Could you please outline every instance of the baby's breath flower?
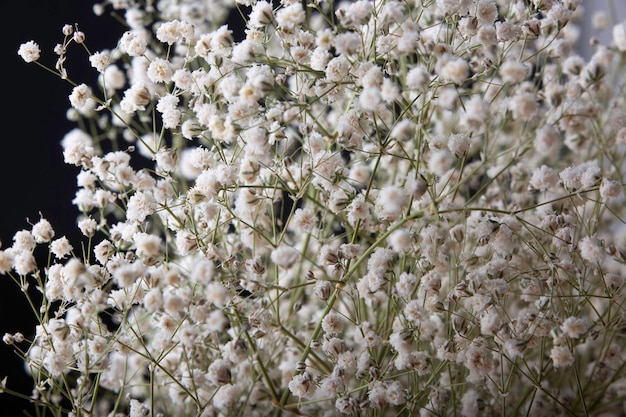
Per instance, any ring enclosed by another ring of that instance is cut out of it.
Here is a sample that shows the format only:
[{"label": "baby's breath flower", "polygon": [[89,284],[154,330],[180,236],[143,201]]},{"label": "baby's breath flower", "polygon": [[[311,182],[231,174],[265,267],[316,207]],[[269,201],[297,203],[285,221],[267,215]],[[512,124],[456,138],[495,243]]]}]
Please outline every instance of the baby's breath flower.
[{"label": "baby's breath flower", "polygon": [[126,76],[119,68],[117,65],[108,65],[103,69],[100,79],[102,84],[106,87],[107,91],[114,91],[123,88],[127,81]]},{"label": "baby's breath flower", "polygon": [[303,23],[306,16],[304,9],[300,3],[294,3],[279,9],[276,14],[276,20],[279,28],[289,32],[293,32]]},{"label": "baby's breath flower", "polygon": [[111,60],[110,51],[100,51],[90,55],[89,59],[91,66],[95,68],[98,72],[103,73],[106,68],[110,64]]},{"label": "baby's breath flower", "polygon": [[146,51],[147,47],[147,43],[139,34],[132,31],[128,31],[123,34],[120,40],[119,45],[121,49],[127,53],[130,57],[137,56],[142,56]]},{"label": "baby's breath flower", "polygon": [[73,107],[82,112],[84,112],[90,104],[91,99],[93,94],[91,88],[85,84],[80,84],[73,89],[71,94],[69,97],[70,102]]},{"label": "baby's breath flower", "polygon": [[561,326],[561,329],[568,337],[576,339],[578,338],[587,331],[587,326],[583,319],[576,317],[568,317]]},{"label": "baby's breath flower", "polygon": [[12,257],[13,267],[16,273],[21,276],[25,276],[35,271],[37,267],[36,259],[32,253],[28,251],[21,250],[14,253]]},{"label": "baby's breath flower", "polygon": [[115,252],[115,248],[113,244],[107,240],[103,240],[94,247],[94,253],[97,259],[100,264],[105,265],[109,259]]},{"label": "baby's breath flower", "polygon": [[42,217],[32,228],[31,233],[37,243],[43,243],[48,242],[54,237],[55,233],[50,222]]},{"label": "baby's breath flower", "polygon": [[72,245],[70,243],[68,237],[63,236],[55,240],[50,243],[50,250],[58,259],[62,259],[69,255],[73,249]]},{"label": "baby's breath flower", "polygon": [[150,80],[155,83],[167,83],[171,81],[172,77],[172,69],[169,61],[157,57],[152,60],[149,65],[147,69],[147,75]]},{"label": "baby's breath flower", "polygon": [[72,37],[73,41],[79,44],[83,43],[85,40],[86,35],[85,34],[84,32],[76,30],[73,34]]},{"label": "baby's breath flower", "polygon": [[600,184],[600,189],[599,187],[600,194],[604,200],[613,199],[619,197],[623,192],[623,186],[616,181],[610,180],[606,178],[603,178]]},{"label": "baby's breath flower", "polygon": [[543,165],[534,171],[529,182],[529,186],[534,190],[545,191],[557,185],[559,180],[558,173],[553,169],[545,165]]},{"label": "baby's breath flower", "polygon": [[5,274],[10,271],[13,267],[13,256],[12,256],[10,251],[8,251],[0,250],[0,274]]},{"label": "baby's breath flower", "polygon": [[123,111],[129,113],[133,113],[138,110],[145,110],[151,99],[151,94],[145,84],[140,82],[134,85],[125,91],[123,99],[120,102],[120,106]]},{"label": "baby's breath flower", "polygon": [[435,149],[431,154],[428,163],[428,167],[430,171],[440,177],[444,176],[452,166],[453,160],[452,153],[447,149]]},{"label": "baby's breath flower", "polygon": [[626,22],[622,22],[613,26],[612,33],[613,41],[616,47],[620,51],[626,51]]},{"label": "baby's breath flower", "polygon": [[242,388],[238,385],[228,384],[221,387],[217,392],[213,398],[213,403],[217,409],[223,410],[227,410],[232,408],[239,402],[239,398],[242,393]]},{"label": "baby's breath flower", "polygon": [[470,147],[470,139],[467,135],[461,134],[451,134],[448,139],[448,147],[452,153],[456,155],[457,157],[461,157],[465,155],[468,151]]},{"label": "baby's breath flower", "polygon": [[444,63],[440,64],[439,74],[445,81],[449,81],[459,85],[465,81],[469,75],[469,67],[468,62],[461,58],[451,57],[448,56],[442,59]]},{"label": "baby's breath flower", "polygon": [[503,81],[514,84],[522,81],[528,77],[530,70],[527,64],[521,63],[514,61],[505,61],[500,68],[501,77]]},{"label": "baby's breath flower", "polygon": [[339,82],[343,80],[347,75],[350,68],[350,64],[343,54],[339,56],[334,58],[329,61],[325,67],[325,73],[327,81],[335,82]]},{"label": "baby's breath flower", "polygon": [[[36,380],[34,398],[54,415],[62,414],[61,404],[138,416],[166,413],[174,407],[179,415],[269,415],[277,410],[304,415],[400,414],[417,409],[420,415],[507,415],[522,410],[539,415],[619,413],[616,403],[624,378],[619,299],[624,290],[623,181],[626,114],[620,56],[626,37],[623,23],[614,26],[610,45],[593,38],[594,55],[587,59],[577,50],[581,2],[469,0],[348,2],[240,1],[234,15],[228,2],[148,2],[115,1],[96,6],[98,14],[112,6],[127,27],[115,45],[86,56],[97,81],[91,84],[71,79],[66,70],[74,47],[90,52],[92,36],[66,24],[50,71],[70,83],[68,119],[77,125],[61,139],[63,161],[79,169],[73,203],[80,211],[78,243],[58,237],[46,218],[14,234],[12,246],[0,251],[0,271],[17,283],[40,320],[30,341],[15,333],[3,338],[27,354],[24,360]],[[39,46],[32,40],[21,45],[17,54],[28,63],[39,59]],[[561,374],[571,372],[596,383],[573,385]],[[40,304],[28,290],[33,284],[43,297]],[[600,14],[595,26],[608,28]],[[47,249],[41,261],[34,254]]]},{"label": "baby's breath flower", "polygon": [[315,386],[309,374],[303,373],[305,374],[295,374],[289,383],[288,382],[288,387],[291,393],[295,396],[299,398],[305,399],[311,397],[315,390]]},{"label": "baby's breath flower", "polygon": [[35,237],[31,231],[26,230],[22,230],[15,233],[13,237],[13,244],[12,248],[19,251],[30,251],[34,249],[37,243]]},{"label": "baby's breath flower", "polygon": [[477,391],[473,389],[471,389],[465,392],[461,400],[462,404],[462,408],[461,412],[463,417],[476,417],[480,415],[479,413],[481,408],[481,400]]},{"label": "baby's breath flower", "polygon": [[97,224],[96,220],[93,219],[88,217],[87,217],[80,219],[78,222],[78,226],[84,236],[91,237],[93,237],[95,233],[97,228]]},{"label": "baby's breath flower", "polygon": [[567,346],[557,345],[559,346],[553,346],[550,352],[550,357],[552,361],[555,368],[567,368],[573,365],[575,360],[575,357]]},{"label": "baby's breath flower", "polygon": [[299,253],[292,247],[288,246],[281,246],[272,251],[271,258],[274,263],[284,269],[288,269],[295,264],[299,257]]},{"label": "baby's breath flower", "polygon": [[524,121],[530,121],[537,113],[539,109],[535,96],[531,93],[522,93],[511,98],[509,106],[514,118]]},{"label": "baby's breath flower", "polygon": [[326,334],[335,334],[340,333],[343,329],[344,324],[342,319],[340,315],[336,313],[332,312],[327,314],[322,321],[322,328]]},{"label": "baby's breath flower", "polygon": [[249,18],[248,24],[254,28],[261,28],[270,24],[274,21],[274,13],[271,4],[265,0],[261,0],[256,2],[252,8]]},{"label": "baby's breath flower", "polygon": [[38,60],[40,56],[40,50],[39,45],[35,42],[31,40],[25,43],[21,44],[18,50],[18,53],[26,63],[33,62]]},{"label": "baby's breath flower", "polygon": [[602,247],[598,239],[592,236],[584,236],[578,243],[578,247],[582,258],[588,261],[592,264],[600,263],[605,259],[606,253]]},{"label": "baby's breath flower", "polygon": [[131,399],[130,402],[130,408],[129,417],[145,417],[149,415],[150,411],[149,407],[142,402],[136,399]]},{"label": "baby's breath flower", "polygon": [[147,216],[153,214],[157,206],[156,202],[152,194],[147,192],[139,191],[131,196],[128,203],[127,212],[127,217],[130,222],[141,222],[145,220]]}]

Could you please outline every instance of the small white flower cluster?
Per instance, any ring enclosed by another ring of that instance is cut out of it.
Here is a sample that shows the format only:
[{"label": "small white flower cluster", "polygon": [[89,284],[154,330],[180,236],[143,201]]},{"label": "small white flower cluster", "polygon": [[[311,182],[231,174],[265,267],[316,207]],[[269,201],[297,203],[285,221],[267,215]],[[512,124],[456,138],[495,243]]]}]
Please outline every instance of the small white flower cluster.
[{"label": "small white flower cluster", "polygon": [[[589,62],[575,53],[580,0],[520,1],[478,0],[238,1],[238,13],[228,1],[126,1],[98,4],[99,14],[112,6],[129,27],[112,49],[88,53],[99,83],[91,87],[71,78],[62,65],[71,42],[86,46],[90,37],[66,25],[57,63],[51,70],[72,82],[69,117],[91,130],[73,129],[61,140],[64,162],[80,168],[74,204],[83,212],[77,224],[86,241],[72,246],[66,237],[57,238],[46,218],[15,234],[12,246],[0,250],[0,270],[24,288],[35,284],[43,296],[34,338],[5,334],[4,341],[20,348],[35,384],[34,399],[59,413],[70,408],[75,415],[171,415],[184,416],[351,415],[488,416],[623,415],[626,380],[623,346],[626,263],[624,179],[626,171],[626,100],[621,92],[626,56],[626,25],[613,26],[613,44],[597,46]],[[29,40],[17,52],[27,62],[42,61],[39,45]],[[233,11],[243,16],[241,38],[224,22]],[[33,252],[40,244],[49,247],[49,264],[39,266]]]}]

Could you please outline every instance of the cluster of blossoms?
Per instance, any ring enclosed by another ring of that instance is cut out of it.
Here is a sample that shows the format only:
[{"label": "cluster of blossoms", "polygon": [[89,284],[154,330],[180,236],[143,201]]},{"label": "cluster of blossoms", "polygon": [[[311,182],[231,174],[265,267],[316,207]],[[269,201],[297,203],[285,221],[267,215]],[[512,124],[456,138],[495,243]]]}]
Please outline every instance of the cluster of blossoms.
[{"label": "cluster of blossoms", "polygon": [[[85,239],[79,244],[57,236],[45,217],[15,234],[13,245],[0,250],[0,271],[23,287],[34,285],[42,292],[33,336],[4,335],[24,361],[34,380],[33,403],[76,416],[266,416],[270,415],[363,416],[613,416],[626,414],[625,313],[626,244],[625,211],[626,103],[621,76],[626,57],[626,24],[611,25],[606,15],[594,16],[599,29],[613,31],[611,45],[596,44],[588,61],[575,52],[582,9],[577,0],[452,0],[264,1],[126,0],[97,5],[98,14],[114,8],[129,27],[112,49],[88,52],[89,35],[66,25],[54,72],[72,84],[69,117],[78,125],[62,139],[64,162],[80,168],[74,202],[82,213],[77,224]],[[83,44],[100,82],[89,87],[64,69],[65,50]],[[23,59],[41,65],[39,46],[31,40],[18,49]],[[242,16],[243,34],[239,40],[225,23],[233,13]],[[49,264],[39,267],[32,251],[43,244],[50,251]]]}]

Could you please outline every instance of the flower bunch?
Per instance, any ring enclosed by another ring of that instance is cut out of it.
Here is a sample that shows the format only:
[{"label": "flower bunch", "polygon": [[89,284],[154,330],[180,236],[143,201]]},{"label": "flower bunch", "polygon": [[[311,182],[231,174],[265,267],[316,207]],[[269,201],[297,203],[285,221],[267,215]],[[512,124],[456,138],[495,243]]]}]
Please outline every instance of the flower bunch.
[{"label": "flower bunch", "polygon": [[[31,337],[7,335],[35,381],[32,401],[58,415],[91,416],[244,416],[293,415],[547,416],[623,414],[626,395],[624,288],[626,258],[624,181],[626,146],[626,107],[622,71],[626,57],[626,24],[614,25],[611,45],[597,44],[589,61],[575,53],[579,0],[441,0],[269,1],[109,1],[95,7],[98,14],[114,8],[128,28],[111,50],[89,51],[89,35],[65,25],[55,64],[47,67],[34,40],[18,48],[23,60],[43,66],[71,84],[69,117],[77,126],[62,138],[64,162],[80,168],[74,203],[82,212],[77,224],[85,240],[77,244],[57,235],[46,218],[15,234],[12,246],[0,250],[0,270],[21,286],[36,285],[42,300],[32,300],[39,324]],[[64,68],[65,52],[81,44],[98,76],[98,85],[83,84]],[[49,248],[49,263],[39,266],[32,252],[40,245]],[[225,22],[235,12],[245,33],[239,39]]]}]

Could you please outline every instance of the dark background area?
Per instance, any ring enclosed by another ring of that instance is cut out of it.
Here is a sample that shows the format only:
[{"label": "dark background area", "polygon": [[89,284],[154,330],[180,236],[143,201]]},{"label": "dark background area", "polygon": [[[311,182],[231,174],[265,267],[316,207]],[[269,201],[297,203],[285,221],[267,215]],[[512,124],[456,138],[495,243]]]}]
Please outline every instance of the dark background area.
[{"label": "dark background area", "polygon": [[[113,48],[124,27],[112,18],[110,5],[103,16],[96,16],[92,10],[94,2],[87,0],[19,0],[0,2],[0,13],[5,19],[5,23],[0,25],[5,95],[2,116],[4,129],[0,151],[0,179],[2,187],[0,211],[0,239],[3,249],[11,246],[14,232],[30,227],[27,221],[36,222],[41,214],[51,222],[58,237],[66,234],[75,246],[78,238],[76,223],[78,212],[71,202],[75,194],[77,168],[64,163],[60,141],[64,134],[75,126],[65,118],[72,86],[34,63],[26,63],[16,54],[20,44],[29,40],[38,42],[42,51],[40,62],[53,68],[57,57],[52,48],[63,41],[62,28],[64,24],[76,24],[86,35],[86,43],[92,52],[105,48]],[[0,275],[0,335],[20,331],[28,337],[34,328],[34,315],[28,308],[24,295],[7,275]],[[10,347],[0,341],[0,379],[8,376],[7,388],[29,394],[33,386],[24,371],[23,364]],[[78,45],[71,45],[67,66],[71,79],[93,85],[97,75],[89,66],[87,53]],[[22,410],[28,408],[28,402],[0,393],[0,415],[5,416],[25,416]]]}]

